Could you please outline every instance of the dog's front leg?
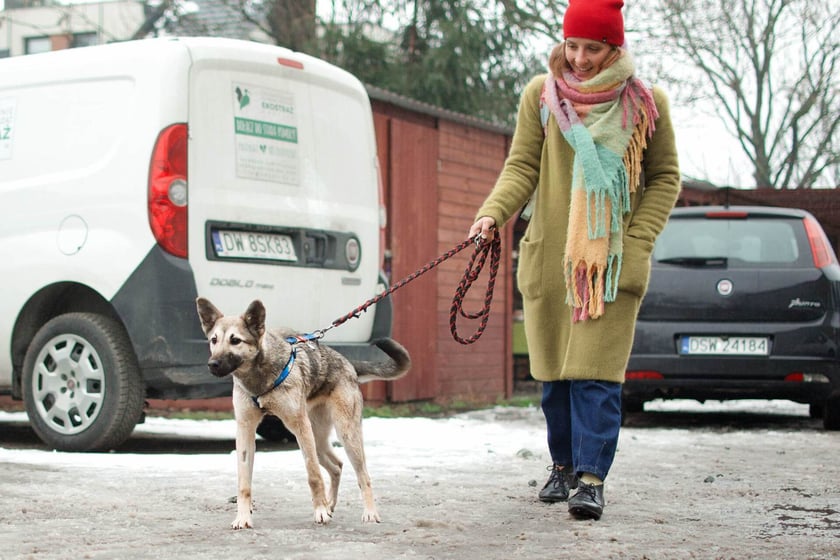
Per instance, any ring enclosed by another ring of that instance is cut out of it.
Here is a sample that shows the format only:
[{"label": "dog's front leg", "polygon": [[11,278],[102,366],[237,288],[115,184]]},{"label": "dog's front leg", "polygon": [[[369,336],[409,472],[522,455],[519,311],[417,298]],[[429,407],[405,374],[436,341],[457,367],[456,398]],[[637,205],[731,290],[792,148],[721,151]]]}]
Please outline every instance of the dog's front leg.
[{"label": "dog's front leg", "polygon": [[252,480],[256,447],[256,430],[263,416],[263,412],[251,403],[250,399],[244,398],[245,402],[237,404],[237,400],[234,396],[234,408],[237,428],[236,433],[236,453],[238,488],[237,503],[237,516],[230,526],[234,529],[252,528]]}]

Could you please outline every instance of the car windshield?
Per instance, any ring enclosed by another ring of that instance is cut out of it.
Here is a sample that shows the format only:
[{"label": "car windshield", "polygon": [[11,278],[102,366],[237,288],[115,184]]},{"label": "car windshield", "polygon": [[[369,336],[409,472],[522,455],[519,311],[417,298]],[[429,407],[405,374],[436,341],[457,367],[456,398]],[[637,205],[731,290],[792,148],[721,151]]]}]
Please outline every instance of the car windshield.
[{"label": "car windshield", "polygon": [[674,264],[704,265],[791,265],[798,261],[800,253],[797,237],[796,228],[801,222],[794,220],[770,219],[707,219],[703,217],[671,219],[656,243],[654,257],[656,261]]}]

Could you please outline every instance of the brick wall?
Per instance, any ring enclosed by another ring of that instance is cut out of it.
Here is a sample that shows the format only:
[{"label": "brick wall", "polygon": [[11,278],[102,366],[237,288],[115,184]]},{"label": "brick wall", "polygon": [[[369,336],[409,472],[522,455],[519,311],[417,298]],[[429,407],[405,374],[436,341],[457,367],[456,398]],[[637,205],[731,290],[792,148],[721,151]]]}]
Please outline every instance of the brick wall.
[{"label": "brick wall", "polygon": [[[438,297],[437,354],[439,395],[448,400],[457,399],[487,401],[510,395],[512,390],[512,354],[510,348],[510,308],[512,283],[511,264],[511,236],[509,231],[503,231],[502,260],[497,277],[489,322],[481,338],[471,345],[460,345],[451,335],[449,320],[452,300],[473,250],[469,248],[441,266],[438,277]],[[473,127],[466,124],[441,120],[439,126],[438,200],[439,216],[438,238],[440,254],[465,240],[477,210],[494,185],[507,153],[507,136]],[[483,307],[489,269],[489,259],[480,277],[473,285],[463,305],[464,312],[475,312]],[[458,335],[468,339],[479,325],[479,321],[458,317]]]}]

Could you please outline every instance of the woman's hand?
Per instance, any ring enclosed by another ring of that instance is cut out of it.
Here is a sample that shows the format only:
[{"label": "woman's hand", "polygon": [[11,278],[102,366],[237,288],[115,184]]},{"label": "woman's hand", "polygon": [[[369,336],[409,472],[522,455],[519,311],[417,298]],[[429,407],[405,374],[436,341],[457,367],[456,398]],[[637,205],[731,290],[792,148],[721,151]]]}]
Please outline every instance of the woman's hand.
[{"label": "woman's hand", "polygon": [[493,218],[484,216],[478,219],[470,228],[468,238],[472,238],[479,234],[481,240],[488,239],[496,224]]}]

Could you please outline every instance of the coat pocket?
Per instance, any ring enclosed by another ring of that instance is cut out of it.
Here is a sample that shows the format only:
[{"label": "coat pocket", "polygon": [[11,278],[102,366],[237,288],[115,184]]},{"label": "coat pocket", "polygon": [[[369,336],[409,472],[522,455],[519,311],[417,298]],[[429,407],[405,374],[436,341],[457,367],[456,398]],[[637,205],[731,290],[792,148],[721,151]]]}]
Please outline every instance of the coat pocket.
[{"label": "coat pocket", "polygon": [[540,241],[532,241],[524,239],[520,242],[519,249],[519,259],[517,271],[517,278],[518,288],[524,297],[531,299],[541,298],[543,291],[543,284],[544,244]]},{"label": "coat pocket", "polygon": [[642,298],[647,291],[651,270],[651,261],[652,245],[646,242],[638,241],[635,245],[630,243],[626,243],[621,272],[618,283],[618,290],[628,292]]}]

